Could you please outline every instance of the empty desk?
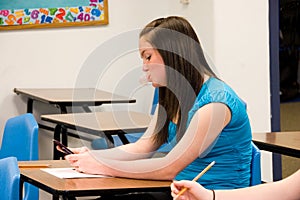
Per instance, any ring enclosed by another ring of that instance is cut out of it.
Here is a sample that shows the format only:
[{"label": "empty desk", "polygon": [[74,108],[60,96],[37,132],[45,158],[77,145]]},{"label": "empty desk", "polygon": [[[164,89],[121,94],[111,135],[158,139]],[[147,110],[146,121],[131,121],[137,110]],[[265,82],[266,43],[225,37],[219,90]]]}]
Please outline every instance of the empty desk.
[{"label": "empty desk", "polygon": [[14,92],[17,94],[23,95],[28,98],[27,103],[27,112],[33,112],[33,101],[37,101],[45,103],[56,106],[60,109],[61,113],[67,113],[67,107],[73,107],[71,106],[82,107],[86,111],[90,111],[89,106],[99,106],[103,104],[122,103],[135,103],[136,101],[135,99],[104,91],[93,88],[14,88]]},{"label": "empty desk", "polygon": [[259,149],[268,151],[289,156],[300,158],[300,132],[267,132],[263,133],[254,133],[252,134],[253,138],[252,137],[253,142],[257,145]]},{"label": "empty desk", "polygon": [[[61,131],[64,128],[71,129],[77,131],[85,132],[90,134],[104,137],[106,139],[109,146],[112,146],[113,138],[112,140],[111,135],[116,134],[121,138],[124,143],[128,142],[124,134],[128,133],[137,132],[144,132],[147,128],[151,120],[151,116],[147,114],[137,112],[129,111],[117,111],[113,112],[104,112],[82,113],[78,113],[42,115],[40,119],[56,124],[56,127],[54,133],[54,139],[55,139],[60,141],[61,134],[69,134]],[[59,157],[54,146],[54,159],[58,159]],[[67,146],[67,141],[62,140],[62,143]]]}]

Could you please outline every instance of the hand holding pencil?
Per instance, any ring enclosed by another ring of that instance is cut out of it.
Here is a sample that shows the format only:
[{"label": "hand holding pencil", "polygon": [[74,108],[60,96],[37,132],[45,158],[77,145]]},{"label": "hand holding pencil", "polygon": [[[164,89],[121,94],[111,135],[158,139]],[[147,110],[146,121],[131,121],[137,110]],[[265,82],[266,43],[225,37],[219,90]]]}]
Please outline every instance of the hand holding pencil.
[{"label": "hand holding pencil", "polygon": [[[206,190],[199,184],[195,182],[212,167],[215,163],[215,161],[213,161],[203,170],[191,181],[174,181],[171,185],[172,195],[174,198],[174,200],[179,200],[177,199],[186,200],[196,200],[195,196],[202,196],[204,200],[205,199],[213,199],[215,197],[211,198],[211,195],[213,194],[207,194],[207,190]],[[199,194],[199,193],[203,193],[204,194]],[[198,195],[193,195],[193,194],[197,194]],[[208,198],[209,195],[210,198]],[[186,191],[186,195],[185,193]]]}]

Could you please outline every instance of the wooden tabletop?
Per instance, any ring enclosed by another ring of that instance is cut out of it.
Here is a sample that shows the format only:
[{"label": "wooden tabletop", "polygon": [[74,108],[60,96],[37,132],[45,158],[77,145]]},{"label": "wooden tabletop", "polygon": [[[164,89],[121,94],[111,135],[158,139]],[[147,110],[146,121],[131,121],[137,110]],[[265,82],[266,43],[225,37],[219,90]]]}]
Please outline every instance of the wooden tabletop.
[{"label": "wooden tabletop", "polygon": [[151,117],[150,115],[142,113],[130,111],[115,111],[113,112],[104,112],[82,113],[56,114],[46,115],[42,115],[41,119],[46,121],[65,126],[65,127],[98,135],[100,131],[101,132],[107,132],[111,131],[111,132],[123,130],[121,131],[125,132],[138,132],[145,131],[150,123]]},{"label": "wooden tabletop", "polygon": [[252,135],[252,139],[255,144],[262,150],[264,150],[272,152],[286,155],[300,158],[300,133],[299,131],[297,132],[274,132],[254,133]]},{"label": "wooden tabletop", "polygon": [[95,106],[108,103],[133,103],[137,101],[135,99],[104,91],[93,88],[14,88],[14,92],[17,94],[21,94],[26,96],[32,99],[40,101],[45,103],[54,104],[62,103],[66,106],[73,106],[77,104],[79,105],[84,104],[92,106],[95,105]]},{"label": "wooden tabletop", "polygon": [[[56,195],[79,196],[89,196],[105,194],[110,193],[121,193],[133,191],[168,191],[171,181],[142,180],[122,178],[107,177],[101,178],[80,178],[62,179],[52,175],[36,167],[32,168],[27,167],[23,168],[21,166],[20,170],[21,174],[21,180],[24,182],[29,182],[34,185],[52,194]],[[65,160],[43,160],[35,161],[19,162],[19,164],[27,165],[31,164],[35,166],[39,164],[41,165],[50,164],[49,168],[50,167],[54,168],[61,167],[71,167]]]}]

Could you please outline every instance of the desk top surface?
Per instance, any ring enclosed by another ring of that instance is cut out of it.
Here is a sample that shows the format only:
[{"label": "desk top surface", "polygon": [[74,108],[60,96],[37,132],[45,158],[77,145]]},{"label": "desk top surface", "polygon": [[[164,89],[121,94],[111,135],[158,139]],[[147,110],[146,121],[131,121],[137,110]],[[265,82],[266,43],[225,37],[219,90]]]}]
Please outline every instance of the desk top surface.
[{"label": "desk top surface", "polygon": [[133,103],[137,101],[133,98],[127,97],[121,95],[115,94],[105,91],[100,90],[93,88],[14,88],[14,92],[17,94],[21,94],[26,96],[35,100],[52,104],[61,103],[88,103],[86,104],[93,103]]},{"label": "desk top surface", "polygon": [[266,133],[254,133],[252,134],[254,143],[255,142],[259,142],[276,146],[278,146],[293,149],[299,151],[300,151],[300,132],[268,132]]},{"label": "desk top surface", "polygon": [[74,129],[91,132],[92,131],[113,131],[118,130],[129,131],[133,131],[135,132],[140,130],[143,131],[147,128],[151,120],[151,116],[147,114],[137,112],[129,111],[115,111],[113,112],[104,112],[82,113],[59,114],[43,115],[42,114],[41,119],[50,122],[57,124],[63,125],[68,127]]},{"label": "desk top surface", "polygon": [[300,158],[300,132],[271,132],[267,133],[254,133],[252,134],[253,138],[252,137],[253,142],[257,145],[259,149],[268,151],[285,155]]},{"label": "desk top surface", "polygon": [[[21,177],[24,181],[29,181],[35,185],[36,184],[40,185],[39,188],[44,187],[49,190],[55,190],[56,192],[60,192],[66,191],[70,192],[75,191],[111,190],[140,189],[163,188],[168,189],[170,185],[171,181],[142,180],[122,178],[107,177],[101,178],[85,178],[63,179],[59,178],[37,168],[36,167],[37,164],[50,164],[49,168],[50,167],[56,168],[65,167],[70,167],[66,160],[41,160],[37,161],[27,161],[19,162],[19,165],[25,164],[27,167],[24,168],[20,167]],[[29,163],[35,166],[32,168],[28,168]]]}]

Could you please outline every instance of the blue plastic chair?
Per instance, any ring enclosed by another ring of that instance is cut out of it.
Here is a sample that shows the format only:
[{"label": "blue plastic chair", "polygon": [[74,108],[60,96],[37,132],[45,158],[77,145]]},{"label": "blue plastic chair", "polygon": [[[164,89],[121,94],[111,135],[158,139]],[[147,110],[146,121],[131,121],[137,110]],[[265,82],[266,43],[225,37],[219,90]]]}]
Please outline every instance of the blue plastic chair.
[{"label": "blue plastic chair", "polygon": [[[34,117],[31,113],[27,113],[8,119],[5,125],[0,152],[0,158],[10,157],[11,156],[16,157],[18,161],[22,161],[37,160],[39,159],[38,148],[39,150],[38,141],[38,124]],[[37,188],[27,183],[24,185],[25,191],[25,195],[23,199],[26,200],[38,200],[39,196],[39,192]]]},{"label": "blue plastic chair", "polygon": [[[105,139],[103,138],[99,138],[92,141],[91,145],[93,149],[104,149],[108,148],[108,146]],[[130,143],[133,143],[137,141],[143,134],[143,132],[139,133],[135,133],[125,134],[125,136]],[[154,93],[154,95],[151,109],[150,114],[153,115],[155,111],[156,107],[158,103],[158,90],[159,89],[155,88]],[[118,146],[123,145],[123,143],[120,138],[116,135],[113,135],[112,137],[114,141],[114,145],[115,147]]]},{"label": "blue plastic chair", "polygon": [[252,153],[251,168],[251,172],[250,185],[252,186],[256,185],[261,184],[261,153],[259,148],[252,142]]},{"label": "blue plastic chair", "polygon": [[20,171],[18,167],[18,163],[16,157],[8,157],[6,158],[0,159],[0,183],[1,187],[0,188],[0,194],[1,200],[18,200],[19,198],[19,193],[20,175]]}]

